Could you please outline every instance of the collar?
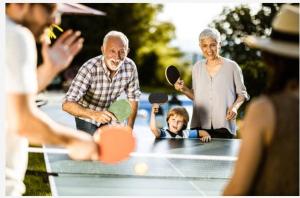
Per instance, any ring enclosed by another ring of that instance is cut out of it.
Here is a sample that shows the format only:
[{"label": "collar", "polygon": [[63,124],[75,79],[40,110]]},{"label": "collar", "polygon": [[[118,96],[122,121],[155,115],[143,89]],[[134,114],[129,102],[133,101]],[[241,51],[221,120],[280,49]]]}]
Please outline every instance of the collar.
[{"label": "collar", "polygon": [[101,56],[101,60],[104,71],[104,73],[108,76],[110,76],[110,72],[111,73],[107,66],[106,65],[104,60],[104,56],[102,54]]},{"label": "collar", "polygon": [[172,132],[168,129],[167,130],[169,134],[170,134],[172,138],[176,137],[177,135],[181,137],[183,137],[183,132],[181,129],[177,134]]}]

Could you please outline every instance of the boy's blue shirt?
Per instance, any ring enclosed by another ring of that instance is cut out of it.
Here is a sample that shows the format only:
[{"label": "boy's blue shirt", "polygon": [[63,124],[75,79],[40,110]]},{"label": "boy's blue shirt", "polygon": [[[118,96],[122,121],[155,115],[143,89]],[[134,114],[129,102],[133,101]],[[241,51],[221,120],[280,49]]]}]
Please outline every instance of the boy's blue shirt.
[{"label": "boy's blue shirt", "polygon": [[159,129],[160,131],[160,138],[199,138],[199,134],[197,130],[190,130],[188,129],[179,131],[178,134],[176,134],[170,131],[169,130],[166,126],[165,128],[161,128]]}]

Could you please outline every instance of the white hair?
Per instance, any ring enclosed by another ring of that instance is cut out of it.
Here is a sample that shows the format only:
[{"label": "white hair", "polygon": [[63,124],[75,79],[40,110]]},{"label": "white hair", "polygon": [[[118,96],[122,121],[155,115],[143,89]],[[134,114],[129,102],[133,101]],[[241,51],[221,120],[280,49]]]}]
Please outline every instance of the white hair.
[{"label": "white hair", "polygon": [[217,29],[211,28],[206,28],[200,33],[199,38],[199,43],[201,43],[201,40],[205,38],[210,38],[214,39],[217,43],[220,43],[221,41],[221,37],[220,33]]},{"label": "white hair", "polygon": [[121,32],[117,31],[111,31],[109,32],[105,35],[105,36],[103,40],[103,46],[105,47],[107,42],[110,37],[116,37],[121,39],[127,50],[129,47],[129,41],[125,34]]}]

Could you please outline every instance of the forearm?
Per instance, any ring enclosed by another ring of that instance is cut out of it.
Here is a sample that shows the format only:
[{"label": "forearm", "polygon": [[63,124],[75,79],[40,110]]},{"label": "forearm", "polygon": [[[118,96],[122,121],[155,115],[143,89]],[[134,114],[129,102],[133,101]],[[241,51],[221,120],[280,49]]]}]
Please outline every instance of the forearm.
[{"label": "forearm", "polygon": [[54,78],[58,73],[58,71],[54,70],[53,67],[50,66],[45,64],[42,64],[38,67],[37,72],[38,88],[38,92],[42,91],[43,90],[51,83]]},{"label": "forearm", "polygon": [[79,104],[75,102],[65,101],[62,105],[62,109],[72,115],[76,117],[80,117],[84,118],[93,119],[93,113],[96,112],[92,110],[84,107]]},{"label": "forearm", "polygon": [[184,86],[182,90],[181,91],[182,93],[192,100],[194,100],[194,95],[193,90],[188,88],[189,87]]},{"label": "forearm", "polygon": [[232,107],[236,109],[237,111],[244,102],[245,100],[245,97],[242,95],[238,95],[237,99],[236,100],[233,104]]},{"label": "forearm", "polygon": [[179,91],[185,95],[192,100],[194,100],[194,94],[192,89],[190,89],[184,85],[184,81],[180,79],[178,79],[176,83],[175,82],[174,86],[177,91]]},{"label": "forearm", "polygon": [[138,102],[136,101],[130,101],[130,103],[132,111],[129,117],[128,118],[128,126],[130,126],[133,130],[135,119],[137,114],[138,106]]},{"label": "forearm", "polygon": [[52,120],[44,113],[37,110],[34,114],[30,113],[24,117],[24,123],[19,130],[19,134],[24,136],[28,138],[31,143],[36,144],[42,144],[57,145],[67,147],[79,139],[85,139],[87,140],[92,138],[92,137],[82,132],[76,131],[70,128],[65,127],[56,123]]},{"label": "forearm", "polygon": [[45,114],[38,109],[35,105],[34,100],[34,96],[31,96],[23,94],[12,94],[8,96],[8,106],[9,110],[8,114],[12,114],[9,117],[7,126],[9,131],[16,133],[29,139],[30,142],[37,144],[53,144],[57,145],[66,146],[70,145],[81,138],[89,139],[91,136],[87,136],[81,132],[70,129],[57,124],[53,121]]},{"label": "forearm", "polygon": [[150,129],[155,136],[155,137],[159,137],[160,135],[157,127],[156,124],[155,114],[153,110],[151,111],[150,122]]}]

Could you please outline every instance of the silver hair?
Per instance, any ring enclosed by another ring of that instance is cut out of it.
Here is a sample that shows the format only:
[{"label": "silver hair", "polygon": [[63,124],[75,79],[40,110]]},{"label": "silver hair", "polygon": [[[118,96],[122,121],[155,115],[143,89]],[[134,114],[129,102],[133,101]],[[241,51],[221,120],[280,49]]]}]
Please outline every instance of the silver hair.
[{"label": "silver hair", "polygon": [[221,37],[220,33],[217,29],[211,28],[206,28],[200,33],[199,38],[199,42],[201,45],[201,40],[205,38],[211,38],[218,42],[219,44],[221,41]]},{"label": "silver hair", "polygon": [[110,37],[116,37],[121,39],[124,44],[127,50],[129,47],[129,41],[125,34],[121,32],[117,31],[111,31],[109,32],[108,32],[105,36],[103,40],[103,46],[105,47],[107,42]]}]

